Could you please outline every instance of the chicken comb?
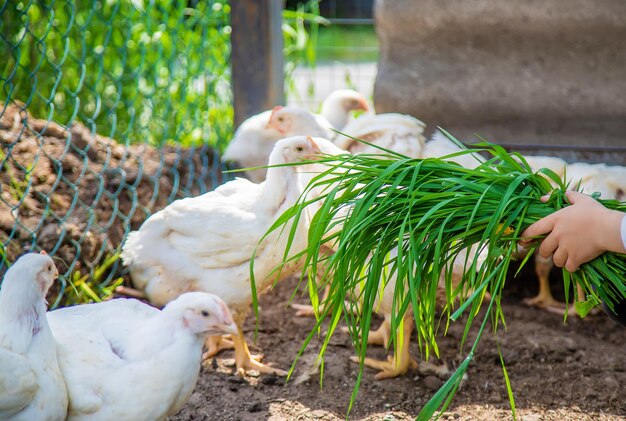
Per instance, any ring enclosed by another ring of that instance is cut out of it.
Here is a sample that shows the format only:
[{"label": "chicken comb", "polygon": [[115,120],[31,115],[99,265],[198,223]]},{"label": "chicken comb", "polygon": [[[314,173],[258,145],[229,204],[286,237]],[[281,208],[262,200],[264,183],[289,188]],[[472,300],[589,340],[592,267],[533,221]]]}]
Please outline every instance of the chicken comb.
[{"label": "chicken comb", "polygon": [[274,113],[282,109],[284,107],[280,105],[273,107],[272,112],[271,112],[269,120],[271,121],[274,115]]},{"label": "chicken comb", "polygon": [[273,127],[272,118],[273,120],[274,114],[274,113],[282,109],[284,107],[280,105],[277,106],[273,107],[272,111],[268,120],[266,127],[267,128]]},{"label": "chicken comb", "polygon": [[311,145],[313,148],[319,152],[321,152],[321,151],[318,145],[311,136],[307,136],[306,139]]}]

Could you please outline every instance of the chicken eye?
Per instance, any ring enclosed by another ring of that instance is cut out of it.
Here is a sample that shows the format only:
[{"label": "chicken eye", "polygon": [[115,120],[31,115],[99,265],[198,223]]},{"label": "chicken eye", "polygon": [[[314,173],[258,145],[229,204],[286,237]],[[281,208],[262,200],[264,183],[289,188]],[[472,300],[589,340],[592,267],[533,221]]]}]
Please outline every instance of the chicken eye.
[{"label": "chicken eye", "polygon": [[283,122],[284,121],[284,117],[279,117],[277,118],[279,122]]},{"label": "chicken eye", "polygon": [[201,314],[203,317],[207,317],[209,316],[209,312],[205,310],[203,310],[202,309]]},{"label": "chicken eye", "polygon": [[304,147],[300,146],[298,146],[294,149],[298,152],[302,152],[304,151]]}]

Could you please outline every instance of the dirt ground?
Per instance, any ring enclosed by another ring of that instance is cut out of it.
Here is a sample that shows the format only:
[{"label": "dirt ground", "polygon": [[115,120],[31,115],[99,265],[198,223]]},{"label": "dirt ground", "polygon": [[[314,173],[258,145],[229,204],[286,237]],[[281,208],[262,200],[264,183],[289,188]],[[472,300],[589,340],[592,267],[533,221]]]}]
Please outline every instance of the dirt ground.
[{"label": "dirt ground", "polygon": [[[504,309],[508,331],[499,330],[499,339],[514,392],[518,416],[524,420],[626,420],[626,403],[623,392],[626,381],[626,329],[616,324],[602,313],[582,320],[572,316],[564,326],[561,316],[528,307],[520,302],[521,296],[532,296],[536,291],[536,284],[526,272],[521,279],[512,279],[505,298]],[[284,379],[266,375],[241,379],[232,374],[234,361],[232,352],[226,351],[216,357],[211,367],[204,368],[192,398],[173,420],[344,420],[359,366],[351,361],[352,347],[347,333],[337,332],[326,355],[326,367],[321,390],[318,375],[301,384],[285,383]],[[512,418],[500,362],[492,332],[486,332],[468,372],[468,379],[462,386],[442,420],[491,420]],[[356,403],[348,417],[355,420],[412,420],[443,382],[436,377],[421,375],[415,370],[400,378],[378,381],[374,379],[375,371],[367,368]],[[293,311],[286,307],[297,280],[287,280],[261,299],[260,329],[255,351],[264,353],[264,360],[284,369],[288,369],[305,337],[315,323],[310,319],[293,317]],[[462,321],[453,325],[440,344],[443,360],[454,369],[467,354],[457,352],[464,325]],[[310,366],[322,342],[313,340],[294,373],[294,379]],[[370,356],[384,359],[384,349],[373,346],[367,350]],[[246,326],[247,338],[253,342],[254,319],[250,316]],[[418,357],[417,343],[412,343],[412,354]],[[297,302],[307,303],[305,297],[298,297]]]}]

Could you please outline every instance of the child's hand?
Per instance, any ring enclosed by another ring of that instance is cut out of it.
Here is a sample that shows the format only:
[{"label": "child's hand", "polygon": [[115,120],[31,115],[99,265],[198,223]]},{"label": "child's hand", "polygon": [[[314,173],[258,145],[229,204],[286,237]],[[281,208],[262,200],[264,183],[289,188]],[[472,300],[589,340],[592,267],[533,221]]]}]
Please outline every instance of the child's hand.
[{"label": "child's hand", "polygon": [[[593,259],[608,250],[622,253],[626,252],[621,237],[620,229],[624,213],[607,209],[598,202],[589,196],[578,192],[566,192],[568,199],[572,205],[558,211],[544,218],[527,228],[522,234],[525,239],[522,244],[527,244],[533,241],[527,237],[533,237],[549,233],[542,243],[539,249],[540,255],[546,258],[552,255],[554,264],[560,267],[564,267],[571,272],[577,271],[580,265]],[[548,199],[542,198],[543,202]]]}]

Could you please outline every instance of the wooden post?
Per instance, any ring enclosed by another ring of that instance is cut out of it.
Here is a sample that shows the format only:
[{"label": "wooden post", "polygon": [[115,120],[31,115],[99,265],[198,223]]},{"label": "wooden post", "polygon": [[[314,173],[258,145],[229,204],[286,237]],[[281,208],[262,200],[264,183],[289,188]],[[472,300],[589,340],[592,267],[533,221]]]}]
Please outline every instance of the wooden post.
[{"label": "wooden post", "polygon": [[283,0],[232,0],[231,5],[231,25],[232,29],[231,38],[232,47],[231,60],[235,126],[250,116],[277,105],[284,105],[284,79],[283,44],[281,26]]}]

